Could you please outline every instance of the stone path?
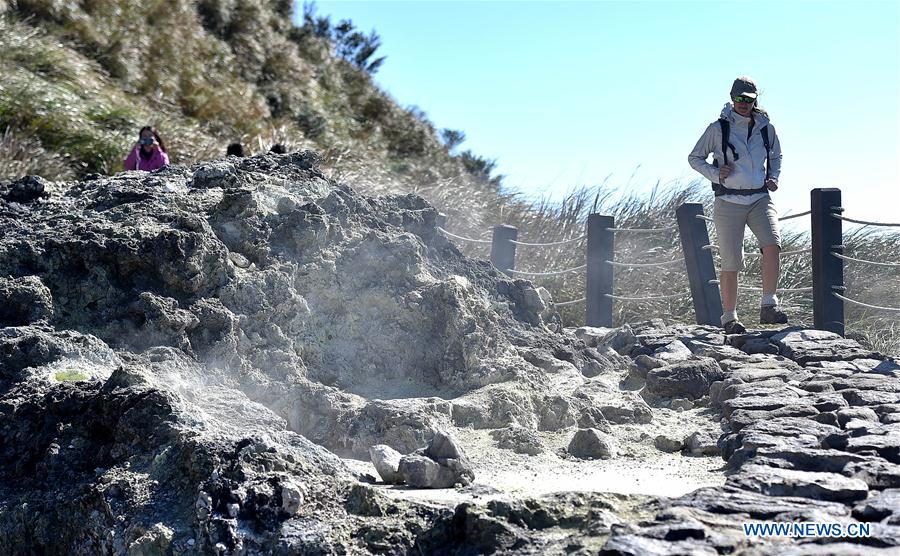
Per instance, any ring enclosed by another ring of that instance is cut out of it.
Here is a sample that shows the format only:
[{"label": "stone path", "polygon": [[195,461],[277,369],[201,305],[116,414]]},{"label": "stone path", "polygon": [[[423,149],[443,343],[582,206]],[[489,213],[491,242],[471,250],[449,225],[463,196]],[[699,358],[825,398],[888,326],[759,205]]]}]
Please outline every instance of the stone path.
[{"label": "stone path", "polygon": [[[664,508],[652,521],[616,526],[600,553],[608,555],[689,554],[900,554],[900,365],[843,337],[826,332],[800,329],[769,330],[724,338],[714,328],[696,327],[660,328],[649,323],[634,329],[639,344],[631,354],[650,356],[671,351],[677,341],[691,349],[691,357],[649,371],[644,393],[700,395],[700,404],[708,400],[702,392],[709,377],[708,403],[721,414],[723,432],[715,443],[727,465],[728,481],[722,486],[702,489],[664,502]],[[745,535],[742,524],[757,522],[819,522],[840,524],[844,533],[869,528],[868,537],[816,536],[792,541]]]}]

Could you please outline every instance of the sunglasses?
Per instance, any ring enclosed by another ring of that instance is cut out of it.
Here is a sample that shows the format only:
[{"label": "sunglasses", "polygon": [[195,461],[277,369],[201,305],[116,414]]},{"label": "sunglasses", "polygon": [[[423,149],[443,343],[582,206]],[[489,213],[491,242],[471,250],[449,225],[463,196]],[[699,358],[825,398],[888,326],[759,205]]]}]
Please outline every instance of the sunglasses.
[{"label": "sunglasses", "polygon": [[734,97],[734,102],[739,103],[753,103],[757,99],[744,96],[739,95],[739,96]]}]

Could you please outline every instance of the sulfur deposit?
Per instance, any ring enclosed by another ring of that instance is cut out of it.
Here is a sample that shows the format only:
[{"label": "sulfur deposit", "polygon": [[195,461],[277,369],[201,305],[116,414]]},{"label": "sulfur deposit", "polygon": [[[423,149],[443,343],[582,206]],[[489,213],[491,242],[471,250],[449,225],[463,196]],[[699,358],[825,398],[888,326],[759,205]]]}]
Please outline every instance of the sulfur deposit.
[{"label": "sulfur deposit", "polygon": [[855,343],[828,333],[788,328],[726,339],[717,329],[649,322],[613,329],[563,329],[546,290],[501,275],[488,263],[465,258],[435,227],[436,211],[416,195],[366,198],[319,173],[313,152],[234,159],[60,184],[31,177],[0,186],[0,554],[295,554],[392,553],[813,554],[822,538],[786,545],[744,535],[739,523],[757,520],[873,523],[870,537],[825,539],[835,553],[888,552],[900,546],[900,391],[896,363]]}]

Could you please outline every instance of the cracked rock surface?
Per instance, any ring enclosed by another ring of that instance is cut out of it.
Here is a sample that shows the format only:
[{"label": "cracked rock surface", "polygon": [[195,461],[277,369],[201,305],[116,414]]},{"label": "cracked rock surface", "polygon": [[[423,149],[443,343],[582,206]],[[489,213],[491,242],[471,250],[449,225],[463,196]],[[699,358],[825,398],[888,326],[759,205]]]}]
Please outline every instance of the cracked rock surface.
[{"label": "cracked rock surface", "polygon": [[[233,554],[460,553],[748,554],[809,553],[811,539],[787,545],[744,536],[739,522],[762,519],[876,524],[870,538],[833,539],[835,550],[890,551],[898,547],[897,491],[900,487],[900,372],[894,361],[830,333],[788,328],[726,338],[718,329],[650,321],[612,329],[562,329],[546,292],[525,281],[508,279],[487,263],[466,258],[436,230],[434,209],[414,195],[365,198],[321,175],[312,152],[222,161],[66,183],[29,178],[0,186],[0,554]],[[705,480],[674,495],[616,490],[626,478],[645,479],[655,461],[676,471],[703,465]],[[416,499],[418,485],[449,492],[442,504]],[[371,456],[380,467],[362,469]]]}]

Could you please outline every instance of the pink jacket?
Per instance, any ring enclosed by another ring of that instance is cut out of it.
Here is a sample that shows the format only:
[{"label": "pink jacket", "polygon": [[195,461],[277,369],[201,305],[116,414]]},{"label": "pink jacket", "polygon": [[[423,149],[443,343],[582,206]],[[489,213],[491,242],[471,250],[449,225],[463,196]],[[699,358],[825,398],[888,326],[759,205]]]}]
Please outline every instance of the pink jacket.
[{"label": "pink jacket", "polygon": [[129,154],[124,163],[125,170],[132,170],[153,171],[169,164],[168,154],[157,147],[150,158],[145,158],[141,157],[138,151],[141,147],[136,147]]}]

